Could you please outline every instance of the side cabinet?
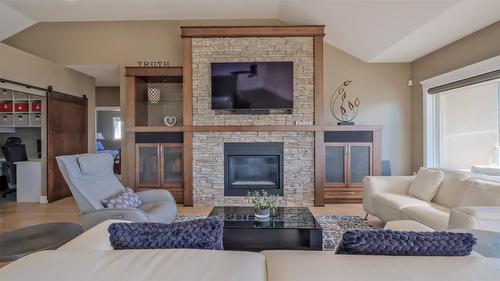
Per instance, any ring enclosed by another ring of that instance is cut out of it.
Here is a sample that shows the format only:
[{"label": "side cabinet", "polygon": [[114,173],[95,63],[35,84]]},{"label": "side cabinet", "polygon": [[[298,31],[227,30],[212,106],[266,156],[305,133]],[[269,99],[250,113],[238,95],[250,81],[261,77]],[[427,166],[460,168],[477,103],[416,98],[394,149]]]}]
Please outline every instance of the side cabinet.
[{"label": "side cabinet", "polygon": [[357,203],[362,202],[362,183],[365,176],[380,175],[380,152],[373,149],[379,145],[375,139],[373,132],[339,132],[327,132],[325,135],[325,161],[324,166],[325,170],[324,193],[324,197],[325,203]]},{"label": "side cabinet", "polygon": [[163,188],[169,190],[175,198],[178,203],[181,203],[183,198],[183,144],[161,143],[138,143],[136,146],[136,173],[135,177],[136,181],[136,188]]}]

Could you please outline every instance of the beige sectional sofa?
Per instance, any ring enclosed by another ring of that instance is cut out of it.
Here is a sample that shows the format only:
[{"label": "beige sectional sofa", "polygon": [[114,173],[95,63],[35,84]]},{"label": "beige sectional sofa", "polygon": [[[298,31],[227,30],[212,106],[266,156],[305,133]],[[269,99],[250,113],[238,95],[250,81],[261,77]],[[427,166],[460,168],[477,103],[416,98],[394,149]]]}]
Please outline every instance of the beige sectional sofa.
[{"label": "beige sectional sofa", "polygon": [[453,228],[481,229],[500,232],[500,182],[499,177],[491,177],[478,175],[463,171],[444,171],[444,178],[439,186],[436,194],[431,201],[425,201],[409,195],[409,188],[415,176],[368,177],[364,178],[363,207],[366,212],[379,218],[385,222],[401,220],[413,220],[437,230],[445,230]]},{"label": "beige sectional sofa", "polygon": [[26,280],[49,281],[60,280],[68,280],[77,281],[81,280],[132,281],[148,280],[179,281],[196,281],[203,280],[224,281],[228,280],[243,281],[266,281],[348,280],[352,281],[379,280],[389,281],[400,280],[452,280],[456,281],[475,280],[490,281],[497,280],[500,275],[500,259],[479,257],[405,257],[336,255],[332,252],[290,251],[264,251],[260,253],[229,251],[217,251],[182,249],[156,250],[129,250],[113,251],[109,242],[107,228],[112,221],[106,221],[96,226],[57,250],[35,253],[12,263],[0,269],[0,277],[1,281]]}]

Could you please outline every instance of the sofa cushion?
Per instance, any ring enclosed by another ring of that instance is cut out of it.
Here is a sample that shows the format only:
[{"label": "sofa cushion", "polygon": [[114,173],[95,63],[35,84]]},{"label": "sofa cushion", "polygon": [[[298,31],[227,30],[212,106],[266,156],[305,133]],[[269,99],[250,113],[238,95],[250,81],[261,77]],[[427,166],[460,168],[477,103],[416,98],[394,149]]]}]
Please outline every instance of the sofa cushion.
[{"label": "sofa cushion", "polygon": [[108,229],[109,225],[116,223],[131,223],[130,221],[118,220],[106,220],[89,229],[83,233],[71,240],[62,246],[57,249],[62,250],[113,250],[113,249],[110,243]]},{"label": "sofa cushion", "polygon": [[107,199],[101,201],[101,202],[105,208],[135,208],[139,207],[142,203],[139,197],[134,191],[129,188],[126,188],[125,191],[119,193]]},{"label": "sofa cushion", "polygon": [[400,210],[405,207],[413,206],[418,205],[422,205],[426,206],[431,203],[410,196],[405,194],[400,194],[385,192],[380,192],[374,194],[372,198],[372,203],[374,211],[373,215],[377,216],[379,218],[384,222],[402,219]]},{"label": "sofa cushion", "polygon": [[139,209],[145,212],[147,216],[150,221],[164,223],[168,223],[172,222],[175,218],[176,214],[176,208],[171,205],[175,205],[175,203],[168,201],[161,201],[158,202],[145,203],[139,206]]},{"label": "sofa cushion", "polygon": [[443,180],[444,176],[443,171],[424,168],[420,168],[418,172],[414,181],[410,185],[409,190],[409,194],[414,197],[418,198],[425,201],[431,201],[437,193],[439,186]]},{"label": "sofa cushion", "polygon": [[[64,280],[81,281],[86,280],[127,281],[150,280],[177,281],[195,281],[204,280],[231,281],[235,280],[242,281],[266,281],[266,268],[264,256],[259,253],[228,251],[219,251],[184,249],[163,249],[161,250],[133,250],[111,251],[77,251],[55,250],[35,253],[14,262],[0,269],[1,280],[28,280],[45,281]],[[57,270],[47,270],[50,268],[54,269],[57,264]]]},{"label": "sofa cushion", "polygon": [[497,280],[500,273],[500,259],[477,257],[425,257],[403,256],[365,256],[337,255],[331,252],[295,251],[262,251],[266,258],[268,281],[294,281],[313,280],[317,281],[348,280],[356,281],[375,280],[393,281],[410,280],[440,281],[445,280],[462,281],[479,280],[490,281]]},{"label": "sofa cushion", "polygon": [[444,178],[432,202],[442,205],[449,208],[457,207],[459,204],[465,189],[464,181],[472,176],[470,173],[463,171],[450,171],[446,170],[444,173]]},{"label": "sofa cushion", "polygon": [[448,229],[448,224],[450,209],[446,208],[446,207],[431,203],[430,205],[426,206],[414,206],[406,207],[401,210],[401,217],[404,219],[408,219],[417,221],[433,229],[443,231]]},{"label": "sofa cushion", "polygon": [[500,182],[488,181],[480,179],[471,178],[464,182],[465,190],[461,201],[459,206],[500,206]]},{"label": "sofa cushion", "polygon": [[373,200],[378,202],[388,207],[399,210],[411,206],[427,206],[431,203],[404,194],[400,194],[385,192],[381,192],[373,194]]},{"label": "sofa cushion", "polygon": [[468,256],[476,243],[474,236],[470,233],[440,232],[432,232],[426,231],[422,232],[408,231],[380,230],[365,230],[355,229],[344,232],[338,247],[336,253],[341,254],[364,255],[412,256]]}]

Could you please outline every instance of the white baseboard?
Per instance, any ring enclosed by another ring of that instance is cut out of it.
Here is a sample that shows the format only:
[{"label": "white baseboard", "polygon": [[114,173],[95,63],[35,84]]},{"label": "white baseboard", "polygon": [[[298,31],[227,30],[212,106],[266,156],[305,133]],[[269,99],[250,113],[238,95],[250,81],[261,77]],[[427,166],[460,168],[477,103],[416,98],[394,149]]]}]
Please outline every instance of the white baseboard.
[{"label": "white baseboard", "polygon": [[40,203],[43,204],[47,204],[48,202],[47,196],[40,196]]}]

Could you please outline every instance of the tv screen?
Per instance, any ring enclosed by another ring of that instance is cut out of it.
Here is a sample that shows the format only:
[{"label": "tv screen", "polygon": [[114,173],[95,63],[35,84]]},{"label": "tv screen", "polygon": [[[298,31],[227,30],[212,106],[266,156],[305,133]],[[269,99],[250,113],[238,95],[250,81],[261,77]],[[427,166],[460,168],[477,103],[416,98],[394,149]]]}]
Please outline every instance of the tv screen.
[{"label": "tv screen", "polygon": [[212,109],[237,110],[255,110],[278,109],[289,109],[293,108],[293,62],[236,62],[234,63],[211,63],[211,70],[212,94]]}]

